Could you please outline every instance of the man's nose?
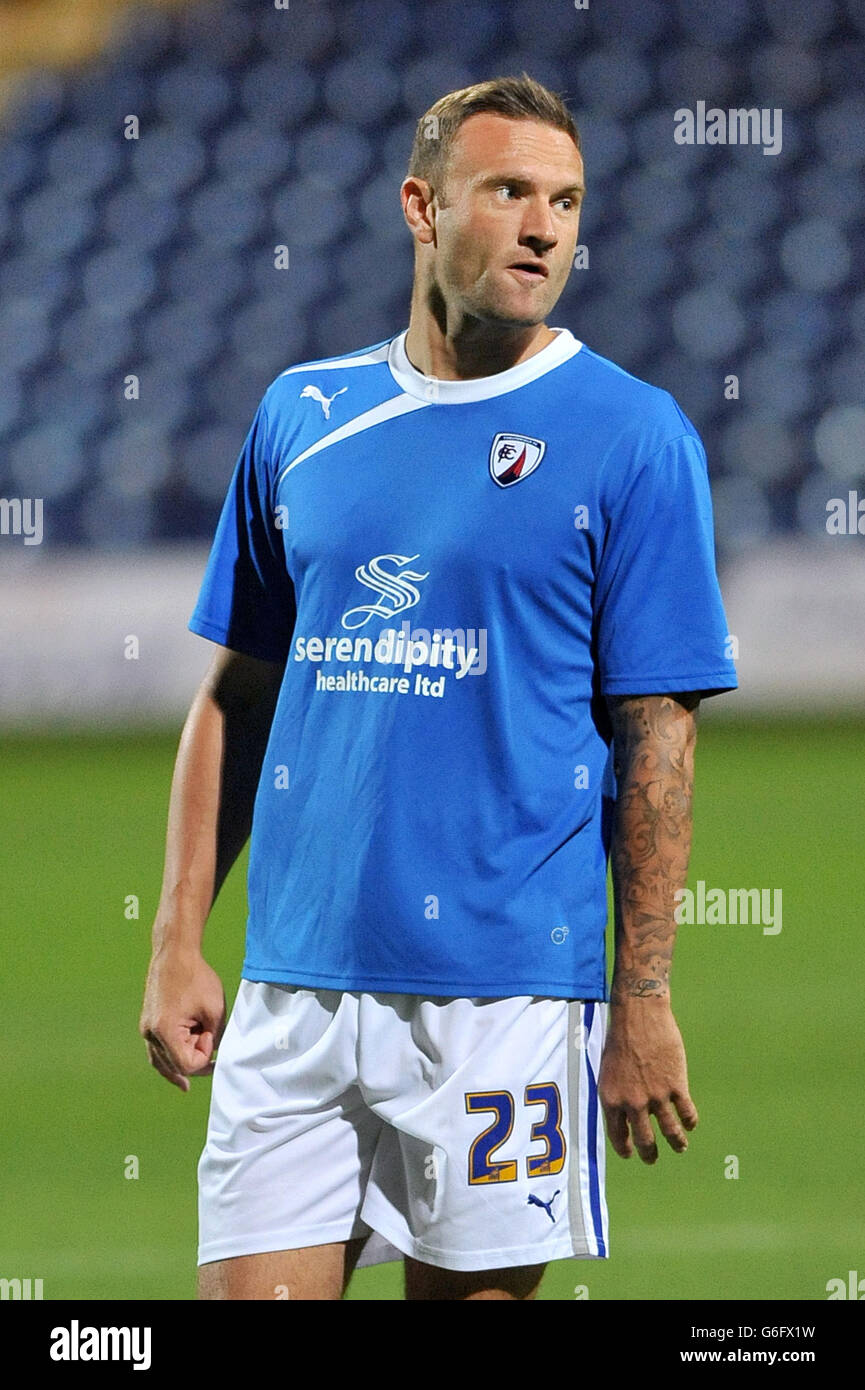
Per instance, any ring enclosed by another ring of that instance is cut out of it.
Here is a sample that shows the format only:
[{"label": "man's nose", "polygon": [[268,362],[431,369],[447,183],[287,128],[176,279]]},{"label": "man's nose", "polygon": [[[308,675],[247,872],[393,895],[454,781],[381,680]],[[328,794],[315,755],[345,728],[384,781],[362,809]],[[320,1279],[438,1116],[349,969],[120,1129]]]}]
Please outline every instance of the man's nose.
[{"label": "man's nose", "polygon": [[546,200],[538,200],[530,203],[527,207],[521,231],[521,242],[532,245],[534,249],[551,249],[557,242],[558,238],[551,210]]}]

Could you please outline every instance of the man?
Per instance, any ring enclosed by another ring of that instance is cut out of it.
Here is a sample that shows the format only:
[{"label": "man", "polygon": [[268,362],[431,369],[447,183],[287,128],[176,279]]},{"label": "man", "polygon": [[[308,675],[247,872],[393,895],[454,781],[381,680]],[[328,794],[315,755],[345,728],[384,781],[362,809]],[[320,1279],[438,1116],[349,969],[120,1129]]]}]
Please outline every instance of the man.
[{"label": "man", "polygon": [[[488,82],[444,97],[421,119],[401,200],[417,254],[409,327],[390,341],[345,357],[288,368],[266,390],[238,462],[190,628],[222,645],[185,725],[172,789],[165,878],[141,1023],[152,1064],[181,1090],[216,1067],[207,1142],[200,1164],[200,1295],[205,1298],[340,1298],[357,1262],[404,1256],[408,1299],[532,1299],[548,1259],[607,1256],[602,1107],[615,1151],[656,1161],[652,1116],[676,1153],[697,1121],[669,992],[676,889],[687,883],[696,711],[700,695],[736,686],[715,572],[705,455],[694,429],[668,394],[637,380],[547,322],[573,264],[584,183],[578,132],[559,99],[526,76]],[[247,950],[239,993],[226,1030],[222,985],[200,955],[204,920],[252,825]],[[616,904],[616,963],[606,1018],[606,861],[611,850]]]}]

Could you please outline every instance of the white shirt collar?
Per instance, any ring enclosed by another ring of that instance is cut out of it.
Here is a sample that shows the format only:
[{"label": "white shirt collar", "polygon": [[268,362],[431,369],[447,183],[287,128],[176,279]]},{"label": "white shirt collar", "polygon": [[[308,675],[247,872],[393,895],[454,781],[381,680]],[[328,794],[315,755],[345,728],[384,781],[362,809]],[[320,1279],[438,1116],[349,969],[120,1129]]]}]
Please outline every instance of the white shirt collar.
[{"label": "white shirt collar", "polygon": [[405,348],[407,329],[392,339],[388,351],[388,367],[397,384],[409,395],[437,404],[464,403],[483,400],[501,395],[523,386],[538,378],[576,354],[583,344],[566,329],[554,328],[555,337],[543,348],[528,358],[512,367],[489,376],[460,380],[448,380],[425,376],[409,361]]}]

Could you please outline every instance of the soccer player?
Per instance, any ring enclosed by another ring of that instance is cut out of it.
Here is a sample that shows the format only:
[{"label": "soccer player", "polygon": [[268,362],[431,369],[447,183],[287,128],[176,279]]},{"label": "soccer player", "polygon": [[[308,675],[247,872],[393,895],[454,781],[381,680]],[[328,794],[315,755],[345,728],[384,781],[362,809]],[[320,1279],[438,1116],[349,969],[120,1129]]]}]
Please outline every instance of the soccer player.
[{"label": "soccer player", "polygon": [[[177,1087],[214,1072],[208,1135],[199,1166],[200,1297],[340,1299],[356,1264],[404,1256],[408,1299],[532,1299],[549,1259],[607,1257],[603,1116],[615,1152],[657,1160],[654,1123],[677,1154],[697,1122],[669,988],[677,888],[685,887],[690,843],[695,721],[700,696],[736,686],[715,569],[705,454],[695,430],[669,394],[633,377],[548,322],[574,260],[584,179],[578,131],[561,100],[528,77],[489,81],[442,97],[420,121],[401,200],[416,251],[409,328],[350,355],[288,367],[265,391],[237,463],[190,628],[220,646],[184,727],[171,795],[165,875],[140,1026],[153,1066]],[[200,952],[205,919],[250,830],[249,913],[243,977],[227,1027],[222,985]],[[612,857],[616,957],[608,994],[605,949],[607,859]]]}]

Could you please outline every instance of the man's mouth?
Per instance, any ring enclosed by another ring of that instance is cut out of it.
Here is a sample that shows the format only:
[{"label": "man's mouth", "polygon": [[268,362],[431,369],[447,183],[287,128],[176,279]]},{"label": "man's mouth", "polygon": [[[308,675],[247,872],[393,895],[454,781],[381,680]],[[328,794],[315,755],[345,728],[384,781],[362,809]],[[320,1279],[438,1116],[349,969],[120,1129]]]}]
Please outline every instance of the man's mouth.
[{"label": "man's mouth", "polygon": [[548,267],[542,262],[527,260],[511,264],[508,268],[524,283],[539,283],[548,277]]}]

